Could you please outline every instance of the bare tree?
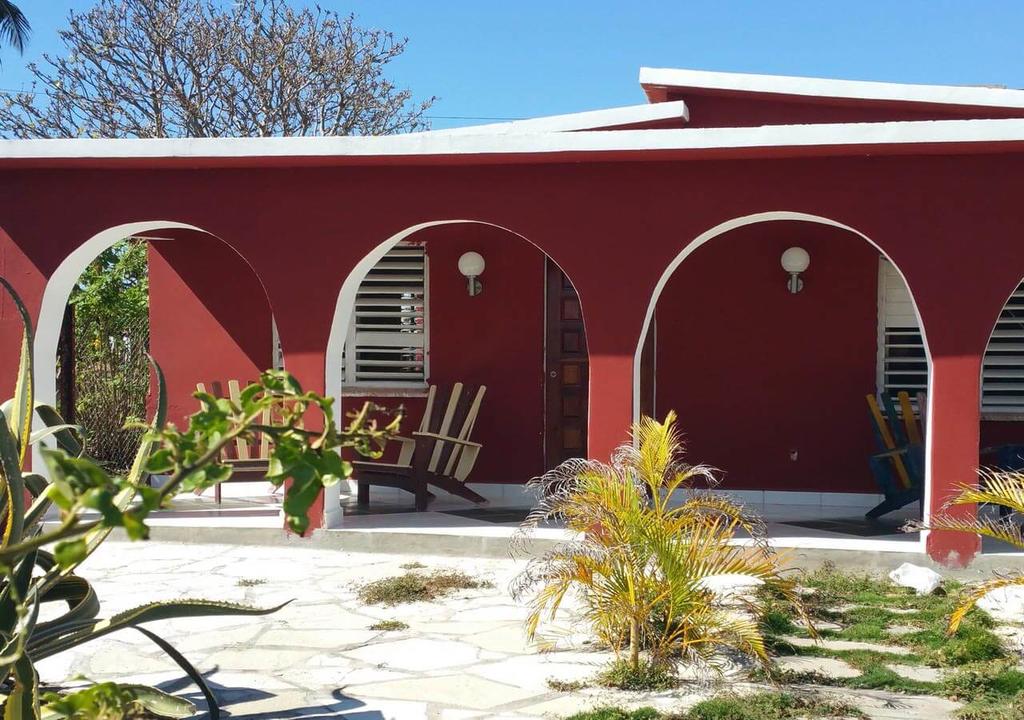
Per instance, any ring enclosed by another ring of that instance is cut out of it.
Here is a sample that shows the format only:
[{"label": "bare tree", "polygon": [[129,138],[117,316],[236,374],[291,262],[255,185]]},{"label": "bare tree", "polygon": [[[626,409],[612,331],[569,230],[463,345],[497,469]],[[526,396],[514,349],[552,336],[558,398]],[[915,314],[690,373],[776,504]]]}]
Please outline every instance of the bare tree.
[{"label": "bare tree", "polygon": [[384,74],[387,65],[404,52],[407,41],[387,31],[358,27],[354,17],[320,9],[292,8],[287,0],[100,0],[90,11],[69,13],[67,27],[59,32],[66,51],[28,66],[34,78],[31,90],[8,95],[0,107],[0,134],[20,138],[82,137],[195,137],[218,136],[370,135],[426,129],[424,114],[435,98],[415,102],[409,90],[396,87]]}]

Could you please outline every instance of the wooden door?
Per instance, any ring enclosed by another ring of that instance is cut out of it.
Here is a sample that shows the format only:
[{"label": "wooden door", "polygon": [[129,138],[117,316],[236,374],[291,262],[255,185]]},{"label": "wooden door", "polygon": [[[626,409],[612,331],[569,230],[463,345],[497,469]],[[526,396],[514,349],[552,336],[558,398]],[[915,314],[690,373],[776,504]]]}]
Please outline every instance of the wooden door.
[{"label": "wooden door", "polygon": [[587,456],[588,393],[588,356],[583,320],[579,298],[573,286],[555,263],[548,260],[546,264],[546,341],[545,378],[546,408],[545,465],[549,470],[568,458]]}]

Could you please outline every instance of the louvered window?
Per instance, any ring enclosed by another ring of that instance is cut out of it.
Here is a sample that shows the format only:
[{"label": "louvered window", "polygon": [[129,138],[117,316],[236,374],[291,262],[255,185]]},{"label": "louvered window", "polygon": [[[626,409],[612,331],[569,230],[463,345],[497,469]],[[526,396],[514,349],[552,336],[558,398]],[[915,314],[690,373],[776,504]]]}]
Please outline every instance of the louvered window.
[{"label": "louvered window", "polygon": [[987,415],[1024,415],[1024,283],[1021,283],[1009,299],[1000,314],[986,350],[983,363],[982,384],[982,412]]},{"label": "louvered window", "polygon": [[353,319],[348,332],[343,358],[343,382],[350,386],[398,387],[424,386],[427,375],[427,258],[422,246],[402,244],[391,249],[369,272],[359,288]]},{"label": "louvered window", "polygon": [[890,262],[882,258],[880,262],[878,290],[878,390],[895,398],[900,391],[907,391],[913,399],[919,393],[927,390],[928,376],[927,356],[913,300],[903,279]]}]

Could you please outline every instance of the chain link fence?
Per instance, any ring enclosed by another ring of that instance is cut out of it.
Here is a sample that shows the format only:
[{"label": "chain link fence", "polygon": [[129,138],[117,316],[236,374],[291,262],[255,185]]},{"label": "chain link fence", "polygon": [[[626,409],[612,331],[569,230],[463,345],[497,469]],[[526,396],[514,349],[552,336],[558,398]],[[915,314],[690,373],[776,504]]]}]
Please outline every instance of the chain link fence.
[{"label": "chain link fence", "polygon": [[71,297],[62,340],[58,386],[62,411],[85,430],[85,452],[110,472],[123,474],[130,468],[144,430],[130,425],[147,417],[147,400],[150,388],[150,370],[147,356],[150,336],[148,305],[148,269],[146,242],[132,239],[118,244],[98,257],[83,274]]}]

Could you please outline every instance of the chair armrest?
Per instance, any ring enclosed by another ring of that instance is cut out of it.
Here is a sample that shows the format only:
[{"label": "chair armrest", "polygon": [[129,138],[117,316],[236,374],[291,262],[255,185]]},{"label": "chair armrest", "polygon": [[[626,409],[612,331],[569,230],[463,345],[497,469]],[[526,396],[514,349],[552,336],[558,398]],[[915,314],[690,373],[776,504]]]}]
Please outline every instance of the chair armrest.
[{"label": "chair armrest", "polygon": [[468,447],[482,448],[481,444],[474,442],[434,433],[424,432],[417,432],[412,433],[415,438],[424,438],[451,443]]},{"label": "chair armrest", "polygon": [[905,446],[891,450],[873,454],[872,457],[877,458],[889,458],[904,455],[906,454],[909,448]]}]

